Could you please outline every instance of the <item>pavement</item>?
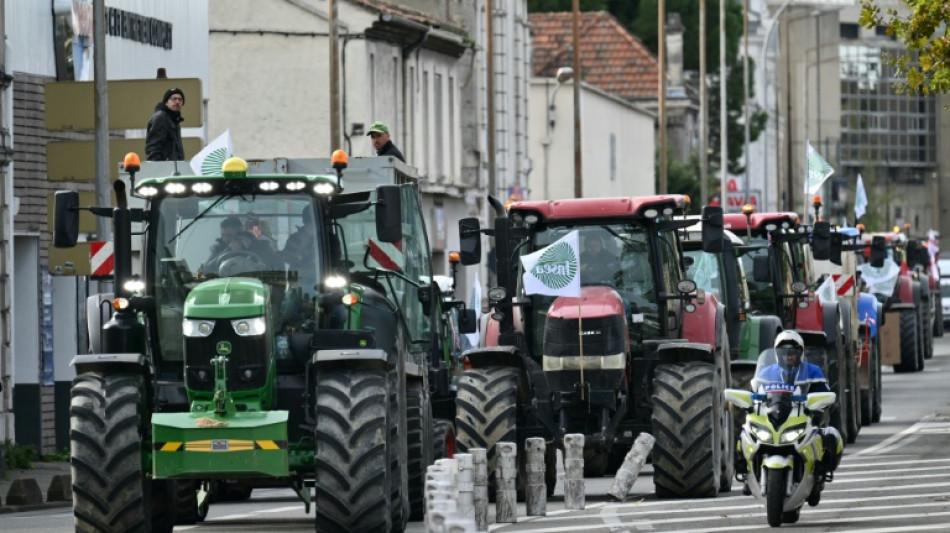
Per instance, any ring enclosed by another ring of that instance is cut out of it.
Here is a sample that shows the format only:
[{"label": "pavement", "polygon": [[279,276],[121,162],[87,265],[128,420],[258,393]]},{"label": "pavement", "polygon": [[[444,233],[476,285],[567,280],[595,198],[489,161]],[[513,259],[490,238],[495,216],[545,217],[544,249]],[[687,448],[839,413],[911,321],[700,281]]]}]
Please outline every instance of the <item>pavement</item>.
[{"label": "pavement", "polygon": [[57,462],[42,462],[38,461],[33,463],[33,469],[6,469],[4,477],[0,477],[0,514],[26,511],[54,507],[67,507],[72,506],[70,463],[65,461]]}]

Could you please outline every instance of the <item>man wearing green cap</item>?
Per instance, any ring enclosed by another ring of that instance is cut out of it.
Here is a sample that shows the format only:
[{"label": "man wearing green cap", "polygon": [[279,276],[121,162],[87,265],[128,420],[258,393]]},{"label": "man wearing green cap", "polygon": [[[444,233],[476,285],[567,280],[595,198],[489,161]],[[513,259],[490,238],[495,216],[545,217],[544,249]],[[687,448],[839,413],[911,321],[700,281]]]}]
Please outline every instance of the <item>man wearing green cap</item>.
[{"label": "man wearing green cap", "polygon": [[392,156],[397,158],[405,164],[405,160],[400,150],[392,143],[389,129],[387,125],[380,121],[373,123],[368,131],[370,137],[374,148],[378,156]]}]

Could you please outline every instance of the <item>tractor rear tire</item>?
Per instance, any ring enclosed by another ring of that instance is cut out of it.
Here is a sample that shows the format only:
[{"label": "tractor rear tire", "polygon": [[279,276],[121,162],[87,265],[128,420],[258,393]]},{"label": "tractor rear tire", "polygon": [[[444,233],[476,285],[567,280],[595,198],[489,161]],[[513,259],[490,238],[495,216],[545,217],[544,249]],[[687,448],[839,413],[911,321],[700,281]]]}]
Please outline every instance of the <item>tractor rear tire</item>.
[{"label": "tractor rear tire", "polygon": [[440,459],[450,459],[454,457],[456,445],[456,431],[452,420],[436,419],[433,425],[433,436],[432,440],[433,452],[433,461]]},{"label": "tractor rear tire", "polygon": [[933,315],[930,304],[930,299],[925,300],[921,300],[920,305],[921,312],[923,316],[922,338],[924,345],[924,359],[932,359],[933,355],[933,327],[932,323]]},{"label": "tractor rear tire", "polygon": [[426,396],[422,381],[412,381],[407,386],[407,439],[409,507],[409,519],[415,521],[423,520],[424,514],[424,496],[425,476],[427,467],[434,462],[433,453],[434,441],[429,434],[432,423],[431,405]]},{"label": "tractor rear tire", "polygon": [[116,373],[88,372],[76,377],[71,385],[70,430],[74,525],[77,533],[106,533],[114,531],[151,531],[155,533],[168,533],[173,529],[175,520],[174,498],[169,481],[148,481],[147,473],[143,468],[143,443],[147,436],[144,431],[147,423],[145,383],[141,373],[121,372]]},{"label": "tractor rear tire", "polygon": [[918,314],[916,309],[904,309],[899,312],[900,329],[900,359],[901,363],[892,367],[896,373],[913,372],[917,370],[919,344],[917,337],[918,330],[917,319]]},{"label": "tractor rear tire", "polygon": [[[390,430],[389,446],[390,478],[390,500],[391,522],[390,533],[402,533],[405,529],[409,519],[410,511],[408,455],[408,412],[400,408],[401,405],[408,405],[409,385],[408,381],[405,390],[406,397],[401,399],[399,394],[400,388],[400,378],[397,370],[390,370],[388,374],[389,384],[389,407],[388,422]],[[400,415],[405,412],[407,426],[401,427]],[[431,412],[427,424],[427,428],[431,428]],[[422,434],[424,438],[428,435],[429,429],[425,429]],[[424,404],[428,405],[427,399],[423,399]],[[400,448],[404,441],[406,448]]]},{"label": "tractor rear tire", "polygon": [[722,408],[723,396],[721,378],[714,365],[700,362],[689,362],[682,364],[659,364],[655,369],[653,398],[652,429],[655,440],[653,451],[654,481],[657,496],[662,498],[675,497],[702,498],[716,496],[720,486],[722,442],[722,420],[719,412]]},{"label": "tractor rear tire", "polygon": [[459,452],[466,452],[473,448],[486,448],[488,462],[489,492],[490,497],[496,493],[495,471],[497,459],[496,443],[501,442],[516,442],[517,434],[517,415],[520,372],[517,368],[503,367],[471,368],[463,372],[459,378],[456,402],[456,440]]},{"label": "tractor rear tire", "polygon": [[[329,533],[359,531],[389,532],[391,527],[391,478],[389,448],[395,444],[390,441],[388,373],[384,370],[368,369],[343,369],[318,372],[315,385],[316,423],[314,438],[316,448],[315,459],[315,530]],[[380,442],[380,435],[387,440]]]},{"label": "tractor rear tire", "polygon": [[874,348],[874,358],[871,362],[872,373],[875,385],[873,398],[872,419],[872,423],[880,423],[883,409],[882,394],[882,374],[880,334],[878,329],[878,333],[872,341],[872,345]]}]

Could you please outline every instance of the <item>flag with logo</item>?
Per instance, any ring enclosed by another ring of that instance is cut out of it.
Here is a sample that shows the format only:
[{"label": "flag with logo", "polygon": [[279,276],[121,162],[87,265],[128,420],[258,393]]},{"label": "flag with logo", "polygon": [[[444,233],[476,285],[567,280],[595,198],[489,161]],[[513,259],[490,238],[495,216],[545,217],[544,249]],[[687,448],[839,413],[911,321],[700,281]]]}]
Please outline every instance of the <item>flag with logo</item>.
[{"label": "flag with logo", "polygon": [[858,173],[856,188],[854,210],[856,219],[860,219],[865,213],[868,202],[866,193],[861,175]]},{"label": "flag with logo", "polygon": [[861,272],[861,278],[864,282],[869,292],[877,294],[891,295],[901,272],[901,268],[893,259],[887,258],[882,266],[878,268],[873,267],[870,263],[865,263],[858,266]]},{"label": "flag with logo", "polygon": [[521,261],[524,269],[523,281],[526,294],[536,294],[579,297],[581,292],[580,278],[579,249],[579,233],[575,230],[541,250],[521,257]]},{"label": "flag with logo", "polygon": [[471,348],[476,347],[480,345],[480,333],[478,325],[480,324],[482,302],[481,287],[478,274],[476,271],[470,295],[468,305],[469,308],[475,310],[476,320],[476,331],[465,335]]},{"label": "flag with logo", "polygon": [[815,292],[822,304],[829,304],[837,302],[837,295],[836,286],[833,277],[829,275]]},{"label": "flag with logo", "polygon": [[195,175],[214,175],[221,174],[224,161],[233,156],[233,147],[229,129],[208,144],[197,154],[191,159],[190,165]]},{"label": "flag with logo", "polygon": [[834,173],[834,170],[814,148],[807,141],[807,173],[805,185],[805,193],[807,197],[816,194],[826,179]]}]

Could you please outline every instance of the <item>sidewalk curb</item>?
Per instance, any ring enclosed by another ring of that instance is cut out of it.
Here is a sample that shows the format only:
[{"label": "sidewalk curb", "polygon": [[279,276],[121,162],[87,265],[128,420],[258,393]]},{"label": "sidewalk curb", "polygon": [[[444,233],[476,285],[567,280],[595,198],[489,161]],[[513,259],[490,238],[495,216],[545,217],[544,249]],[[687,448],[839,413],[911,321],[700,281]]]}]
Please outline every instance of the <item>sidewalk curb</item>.
[{"label": "sidewalk curb", "polygon": [[31,511],[55,508],[68,507],[72,507],[72,501],[59,501],[55,502],[46,502],[41,504],[17,506],[9,506],[5,505],[0,508],[0,514],[8,514]]}]

